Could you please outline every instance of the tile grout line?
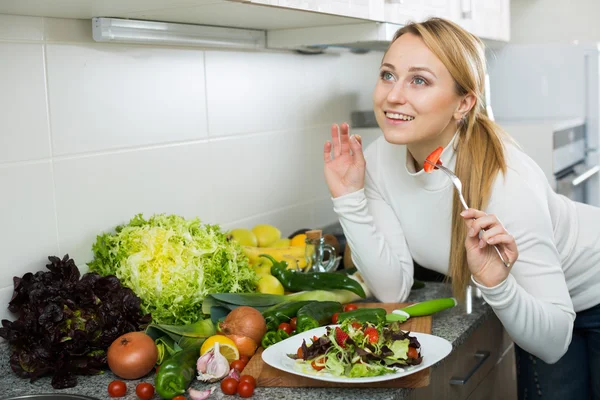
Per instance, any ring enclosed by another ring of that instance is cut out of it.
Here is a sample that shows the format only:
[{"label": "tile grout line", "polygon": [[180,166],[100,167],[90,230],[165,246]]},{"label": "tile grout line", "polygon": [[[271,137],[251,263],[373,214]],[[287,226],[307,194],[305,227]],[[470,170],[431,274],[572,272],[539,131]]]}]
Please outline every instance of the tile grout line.
[{"label": "tile grout line", "polygon": [[[46,109],[47,115],[48,136],[50,152],[50,166],[52,181],[52,194],[54,205],[55,228],[56,236],[56,240],[58,255],[61,256],[59,229],[58,212],[56,180],[55,172],[53,140],[51,120],[51,110],[49,94],[48,64],[47,51],[47,45],[44,41],[43,48],[44,76],[45,84]],[[43,24],[44,40],[46,37],[46,17],[43,20]]]},{"label": "tile grout line", "polygon": [[[316,204],[321,201],[331,199],[327,196],[325,197],[317,197],[307,201],[286,206],[270,210],[262,213],[254,214],[251,216],[233,221],[223,222],[225,223],[219,223],[219,225],[233,224],[237,224],[247,220],[264,217],[272,214],[292,209],[297,207],[308,206],[306,205]],[[311,214],[314,213],[314,210],[311,210]]]},{"label": "tile grout line", "polygon": [[[123,147],[119,148],[84,152],[55,156],[53,155],[49,158],[44,158],[0,163],[0,168],[11,167],[21,165],[26,165],[38,163],[51,160],[56,161],[60,161],[95,156],[111,155],[116,154],[165,148],[221,141],[227,140],[231,140],[235,138],[248,138],[278,134],[283,134],[291,131],[285,130],[272,130],[274,131],[254,132],[241,134],[221,135],[199,139],[176,141],[137,146]],[[313,126],[300,129],[299,131],[305,132],[314,128],[325,127],[330,127],[329,123],[328,125]]]}]

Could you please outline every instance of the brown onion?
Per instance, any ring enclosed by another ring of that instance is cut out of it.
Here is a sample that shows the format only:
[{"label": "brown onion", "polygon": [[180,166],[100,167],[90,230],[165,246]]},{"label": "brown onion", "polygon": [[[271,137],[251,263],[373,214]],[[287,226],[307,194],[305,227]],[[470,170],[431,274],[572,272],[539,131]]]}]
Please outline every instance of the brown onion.
[{"label": "brown onion", "polygon": [[234,335],[225,335],[229,338],[234,342],[241,356],[246,356],[250,359],[254,354],[258,346],[257,342],[256,342],[251,338],[246,336]]},{"label": "brown onion", "polygon": [[121,336],[114,341],[108,349],[107,354],[108,365],[111,371],[116,375],[125,379],[137,379],[142,377],[152,370],[158,358],[158,350],[152,338],[143,332],[131,332]]},{"label": "brown onion", "polygon": [[260,343],[267,330],[265,319],[259,311],[252,307],[244,306],[240,306],[231,311],[220,325],[220,329],[226,336],[231,335],[245,336],[251,339],[256,343]]}]

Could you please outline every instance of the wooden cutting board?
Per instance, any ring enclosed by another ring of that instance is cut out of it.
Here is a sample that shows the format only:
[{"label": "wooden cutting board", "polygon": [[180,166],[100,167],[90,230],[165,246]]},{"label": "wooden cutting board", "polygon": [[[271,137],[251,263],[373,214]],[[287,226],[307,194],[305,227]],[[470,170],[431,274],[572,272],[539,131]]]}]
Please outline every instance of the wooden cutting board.
[{"label": "wooden cutting board", "polygon": [[[425,369],[410,375],[396,379],[382,382],[372,383],[345,383],[327,382],[308,378],[288,373],[272,367],[266,364],[262,359],[263,348],[261,346],[250,360],[242,373],[253,376],[256,379],[258,387],[358,387],[415,388],[428,386],[430,379],[430,368]],[[417,317],[411,318],[402,325],[403,330],[414,332],[431,333],[431,316]],[[410,303],[356,303],[360,308],[383,308],[389,312],[395,309],[410,305]]]}]

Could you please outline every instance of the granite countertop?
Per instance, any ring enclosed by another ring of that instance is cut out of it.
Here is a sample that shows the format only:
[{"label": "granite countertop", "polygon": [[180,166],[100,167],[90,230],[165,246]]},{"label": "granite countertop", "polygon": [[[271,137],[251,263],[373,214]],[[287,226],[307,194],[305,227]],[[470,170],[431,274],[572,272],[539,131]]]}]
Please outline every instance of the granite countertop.
[{"label": "granite countertop", "polygon": [[[76,387],[57,391],[52,388],[49,377],[43,378],[33,383],[18,377],[11,370],[9,364],[9,348],[5,341],[0,347],[0,399],[13,396],[42,393],[72,393],[90,396],[100,399],[108,399],[107,386],[112,380],[117,378],[109,371],[101,375],[93,376],[78,376],[78,383]],[[252,398],[256,400],[271,399],[284,400],[288,399],[299,400],[305,399],[310,400],[319,398],[337,400],[363,400],[368,398],[401,400],[406,398],[413,389],[373,389],[347,388],[268,388],[260,387],[255,390]],[[480,298],[473,296],[471,312],[467,313],[467,307],[461,306],[446,310],[434,315],[432,322],[432,334],[445,338],[452,343],[454,349],[461,345],[493,312],[489,306]],[[425,288],[412,291],[408,301],[414,302],[450,296],[451,292],[448,284],[433,282],[426,282]],[[204,389],[211,386],[217,387],[209,399],[234,399],[240,396],[226,396],[221,393],[218,383],[208,386],[195,381],[191,385],[196,389]],[[144,379],[132,381],[127,381],[128,391],[124,400],[137,400],[135,393],[135,387],[138,382],[145,381],[153,383],[154,377],[150,375]],[[158,400],[159,396],[155,395],[154,399]]]}]

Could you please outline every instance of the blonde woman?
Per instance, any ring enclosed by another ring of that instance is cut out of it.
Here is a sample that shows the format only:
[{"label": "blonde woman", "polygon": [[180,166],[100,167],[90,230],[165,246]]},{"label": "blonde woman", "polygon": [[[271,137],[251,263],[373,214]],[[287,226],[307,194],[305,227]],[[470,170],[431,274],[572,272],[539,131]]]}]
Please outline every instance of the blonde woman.
[{"label": "blonde woman", "polygon": [[[373,96],[374,111],[383,135],[364,152],[356,136],[350,136],[347,124],[332,126],[332,140],[324,145],[325,177],[333,199],[333,204],[353,253],[353,260],[378,300],[392,302],[407,299],[413,280],[413,262],[451,277],[454,294],[461,299],[469,282],[477,286],[517,345],[519,398],[600,400],[600,209],[573,202],[553,192],[541,170],[487,116],[482,102],[485,71],[485,57],[482,42],[452,22],[436,18],[420,23],[407,25],[398,31],[383,58]],[[472,208],[464,212],[448,178],[442,172],[428,173],[423,170],[424,159],[439,146],[443,147],[441,162],[460,176],[467,202]],[[497,244],[512,265],[507,269],[490,244]],[[481,228],[487,230],[481,239],[477,236]]]}]

